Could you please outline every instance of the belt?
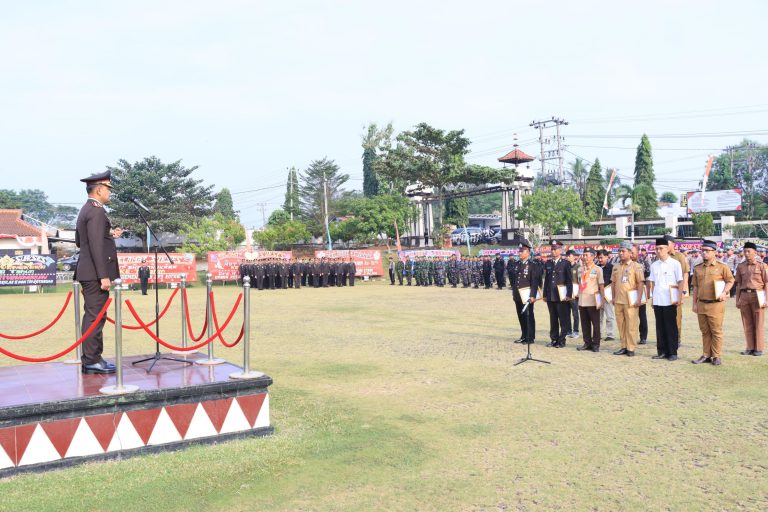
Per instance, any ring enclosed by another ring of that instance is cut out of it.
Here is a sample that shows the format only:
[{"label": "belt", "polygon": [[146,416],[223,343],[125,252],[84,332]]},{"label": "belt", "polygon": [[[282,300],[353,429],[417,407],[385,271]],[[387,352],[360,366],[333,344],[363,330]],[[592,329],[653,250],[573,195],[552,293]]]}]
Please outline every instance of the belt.
[{"label": "belt", "polygon": [[758,290],[752,289],[743,289],[740,291],[745,292],[755,292]]},{"label": "belt", "polygon": [[720,301],[714,300],[708,300],[698,299],[698,301],[702,303],[711,304],[719,302]]}]

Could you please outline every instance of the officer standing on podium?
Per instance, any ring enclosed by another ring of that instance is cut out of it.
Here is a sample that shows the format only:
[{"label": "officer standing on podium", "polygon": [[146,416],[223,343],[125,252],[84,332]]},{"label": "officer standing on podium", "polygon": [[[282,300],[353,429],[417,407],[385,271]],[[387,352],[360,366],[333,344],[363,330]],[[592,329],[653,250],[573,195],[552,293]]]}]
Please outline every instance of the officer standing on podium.
[{"label": "officer standing on podium", "polygon": [[[75,272],[75,279],[81,283],[84,300],[84,314],[82,322],[82,328],[84,332],[89,329],[108,300],[112,280],[118,279],[120,276],[114,239],[122,235],[122,228],[113,229],[103,206],[109,202],[112,187],[110,170],[80,180],[86,183],[88,199],[80,211],[76,223],[76,244],[80,249],[80,256]],[[116,367],[102,358],[103,346],[103,327],[107,316],[103,316],[88,338],[82,344],[82,361],[81,372],[88,374],[108,374],[115,373]]]}]

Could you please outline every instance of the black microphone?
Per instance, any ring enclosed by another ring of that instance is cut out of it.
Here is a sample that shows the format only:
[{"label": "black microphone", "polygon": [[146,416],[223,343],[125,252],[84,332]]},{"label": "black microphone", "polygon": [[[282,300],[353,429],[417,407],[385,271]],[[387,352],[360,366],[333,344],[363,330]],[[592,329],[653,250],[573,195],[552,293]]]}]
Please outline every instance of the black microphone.
[{"label": "black microphone", "polygon": [[135,198],[130,198],[129,200],[136,206],[141,209],[145,211],[146,213],[150,213],[150,210]]}]

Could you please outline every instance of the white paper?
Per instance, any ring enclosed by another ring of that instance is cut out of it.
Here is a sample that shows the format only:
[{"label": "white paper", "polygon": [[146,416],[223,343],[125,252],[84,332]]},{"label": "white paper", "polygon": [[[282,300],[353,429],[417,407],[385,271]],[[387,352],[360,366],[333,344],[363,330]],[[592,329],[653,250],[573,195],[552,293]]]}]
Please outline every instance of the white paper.
[{"label": "white paper", "polygon": [[723,293],[725,288],[725,281],[723,280],[716,280],[714,281],[715,293],[715,297],[716,299],[720,297]]},{"label": "white paper", "polygon": [[596,306],[601,307],[603,302],[603,300],[602,296],[598,293],[596,295],[595,293],[595,298]]},{"label": "white paper", "polygon": [[604,287],[604,294],[606,301],[611,302],[612,302],[613,298],[612,291],[612,285],[607,285],[609,286]]},{"label": "white paper", "polygon": [[558,286],[557,287],[559,296],[561,301],[562,301],[566,300],[567,293],[567,289],[566,285],[560,285]]},{"label": "white paper", "polygon": [[762,308],[766,301],[766,294],[765,290],[757,290],[756,293],[759,306]]},{"label": "white paper", "polygon": [[530,287],[524,287],[518,289],[520,296],[522,302],[525,303],[529,301],[531,292]]},{"label": "white paper", "polygon": [[628,300],[630,305],[633,305],[637,303],[638,295],[636,288],[628,291]]},{"label": "white paper", "polygon": [[574,299],[578,297],[579,293],[579,289],[580,289],[578,284],[574,284],[576,285],[572,285],[572,294]]},{"label": "white paper", "polygon": [[677,286],[670,286],[669,288],[670,296],[670,300],[672,304],[676,304],[680,299],[679,290]]}]

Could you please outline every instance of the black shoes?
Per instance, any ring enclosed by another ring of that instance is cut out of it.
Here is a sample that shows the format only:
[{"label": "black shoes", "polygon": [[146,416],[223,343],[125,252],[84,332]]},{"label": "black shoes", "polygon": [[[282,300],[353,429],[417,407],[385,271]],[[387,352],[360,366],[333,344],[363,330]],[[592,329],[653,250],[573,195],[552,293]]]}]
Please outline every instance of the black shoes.
[{"label": "black shoes", "polygon": [[752,350],[746,350],[739,353],[742,355],[754,355],[752,354],[756,351]]},{"label": "black shoes", "polygon": [[589,345],[585,344],[581,345],[583,346],[577,347],[577,351],[581,351],[590,350],[591,347]]},{"label": "black shoes", "polygon": [[518,338],[513,341],[513,343],[522,343],[524,339],[522,338]]},{"label": "black shoes", "polygon": [[751,355],[754,356],[762,356],[764,352],[755,350],[756,351],[753,351]]},{"label": "black shoes", "polygon": [[712,362],[712,358],[703,355],[696,360],[691,361],[693,365],[694,364],[710,363]]},{"label": "black shoes", "polygon": [[522,344],[526,344],[526,345],[530,344],[534,344],[535,342],[534,340],[530,340],[524,339],[519,342]]},{"label": "black shoes", "polygon": [[626,353],[627,356],[631,357],[635,356],[635,352],[633,351],[631,351],[627,350]]},{"label": "black shoes", "polygon": [[653,358],[651,359],[665,359],[667,356],[664,354],[659,354],[651,357]]},{"label": "black shoes", "polygon": [[640,340],[639,340],[638,344],[640,345],[644,345],[648,343],[646,339],[642,339]]},{"label": "black shoes", "polygon": [[604,337],[605,341],[612,341],[616,339],[612,336],[607,336],[605,339]]},{"label": "black shoes", "polygon": [[676,361],[678,358],[678,356],[676,355],[670,355],[667,359],[670,361]]},{"label": "black shoes", "polygon": [[628,354],[628,350],[626,348],[622,348],[612,353],[615,355],[623,355]]},{"label": "black shoes", "polygon": [[100,362],[94,364],[84,365],[86,364],[81,365],[81,369],[82,373],[87,374],[112,374],[116,372],[116,366],[102,359]]},{"label": "black shoes", "polygon": [[556,348],[558,344],[558,342],[556,341],[552,341],[547,344],[546,343],[546,347],[552,347]]},{"label": "black shoes", "polygon": [[599,347],[593,346],[591,349],[592,352],[597,353],[600,351]]}]

